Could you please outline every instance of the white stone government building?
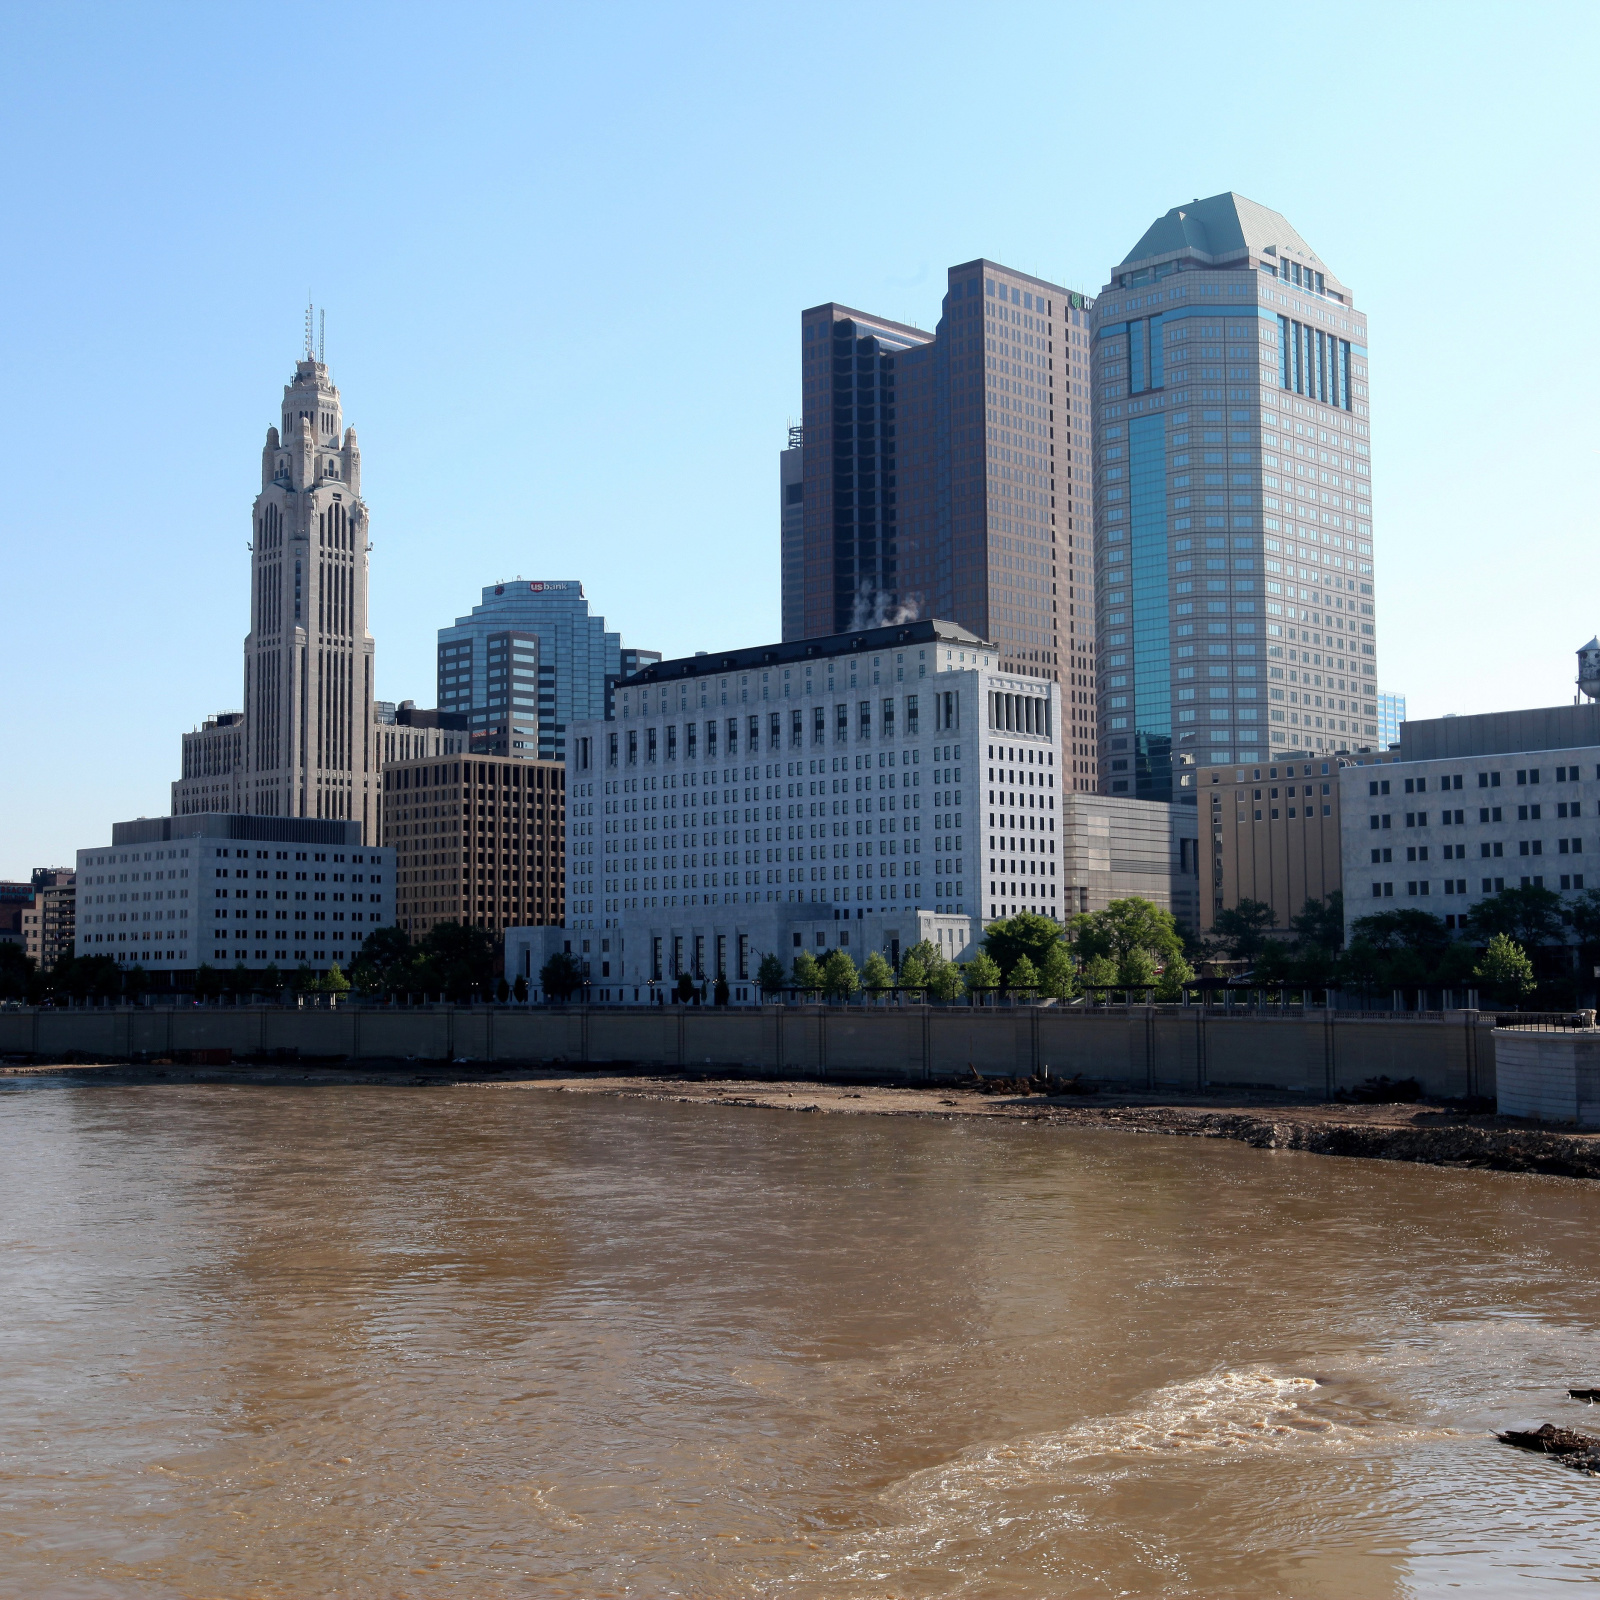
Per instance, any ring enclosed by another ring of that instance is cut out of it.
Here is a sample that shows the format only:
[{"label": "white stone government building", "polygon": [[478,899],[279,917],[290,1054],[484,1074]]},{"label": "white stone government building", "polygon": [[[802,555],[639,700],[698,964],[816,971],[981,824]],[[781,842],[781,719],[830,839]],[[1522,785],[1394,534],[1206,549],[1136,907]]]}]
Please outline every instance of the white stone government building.
[{"label": "white stone government building", "polygon": [[1124,888],[1170,906],[1185,808],[1138,803],[1160,826],[1132,831],[1118,853],[1104,829],[1093,829],[1077,810],[1128,803],[1075,794],[1074,835],[1105,835],[1092,898],[1081,851],[1068,856],[1060,765],[1059,686],[1002,671],[995,648],[967,630],[936,619],[651,664],[617,687],[615,720],[578,723],[568,748],[567,923],[564,929],[508,930],[507,974],[535,983],[547,954],[565,947],[586,964],[592,999],[635,1002],[671,986],[683,971],[707,980],[726,975],[735,1000],[750,999],[761,955],[777,952],[787,970],[801,949],[849,948],[858,966],[873,949],[891,960],[923,938],[940,945],[952,959],[970,954],[986,921],[1027,912],[1063,919],[1115,897],[1114,880],[1138,877]]}]

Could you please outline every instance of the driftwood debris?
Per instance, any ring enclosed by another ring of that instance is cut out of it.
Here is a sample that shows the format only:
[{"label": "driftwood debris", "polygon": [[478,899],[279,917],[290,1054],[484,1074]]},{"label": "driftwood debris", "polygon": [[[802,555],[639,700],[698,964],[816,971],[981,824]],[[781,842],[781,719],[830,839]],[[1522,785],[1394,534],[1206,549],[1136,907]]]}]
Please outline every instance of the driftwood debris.
[{"label": "driftwood debris", "polygon": [[1508,1430],[1495,1435],[1500,1441],[1516,1447],[1553,1456],[1562,1464],[1590,1475],[1600,1474],[1600,1439],[1546,1423],[1536,1430]]}]

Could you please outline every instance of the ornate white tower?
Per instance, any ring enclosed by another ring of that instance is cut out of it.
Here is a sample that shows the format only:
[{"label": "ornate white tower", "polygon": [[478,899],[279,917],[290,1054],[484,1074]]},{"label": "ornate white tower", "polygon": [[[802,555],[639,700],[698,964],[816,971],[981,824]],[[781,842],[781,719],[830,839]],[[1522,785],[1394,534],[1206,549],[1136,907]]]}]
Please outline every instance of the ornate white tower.
[{"label": "ornate white tower", "polygon": [[362,821],[366,840],[376,838],[372,762],[374,644],[368,632],[368,513],[360,497],[360,457],[354,429],[343,429],[340,397],[322,361],[314,359],[309,346],[284,394],[280,427],[269,428],[262,459],[262,488],[253,508],[251,630],[245,642],[244,810],[255,814],[338,818]]}]

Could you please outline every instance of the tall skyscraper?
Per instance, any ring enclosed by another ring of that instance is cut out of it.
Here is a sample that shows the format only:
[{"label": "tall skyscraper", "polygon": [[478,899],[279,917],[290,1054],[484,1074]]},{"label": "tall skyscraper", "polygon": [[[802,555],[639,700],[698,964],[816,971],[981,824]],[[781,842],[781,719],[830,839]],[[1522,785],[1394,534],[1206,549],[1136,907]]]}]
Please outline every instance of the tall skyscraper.
[{"label": "tall skyscraper", "polygon": [[780,574],[782,603],[781,636],[786,641],[804,637],[804,483],[803,426],[789,426],[787,447],[780,453]]},{"label": "tall skyscraper", "polygon": [[[279,426],[269,427],[262,457],[262,486],[253,508],[251,627],[245,642],[243,770],[238,779],[241,810],[256,815],[345,819],[362,824],[364,838],[373,838],[377,798],[372,754],[374,645],[368,631],[368,512],[360,496],[360,456],[354,429],[343,427],[340,396],[311,346],[308,323],[307,349],[284,392]],[[202,808],[205,797],[189,792],[215,783],[214,762],[185,742],[185,777],[173,786],[174,815]],[[224,745],[237,735],[219,719],[198,737]]]},{"label": "tall skyscraper", "polygon": [[1089,300],[1061,287],[982,259],[950,268],[940,320],[932,333],[829,302],[802,313],[804,560],[783,566],[785,638],[835,635],[919,616],[948,618],[999,648],[1002,671],[1058,682],[1064,703],[1060,740],[1064,784],[1077,790],[1096,789],[1095,672],[1089,371]]},{"label": "tall skyscraper", "polygon": [[1101,773],[1106,791],[1162,801],[1192,797],[1194,765],[1274,760],[1288,750],[1333,751],[1376,742],[1378,738],[1366,320],[1344,286],[1281,215],[1229,192],[1174,209],[1150,226],[1098,297],[1093,311],[1097,570],[1099,579]]},{"label": "tall skyscraper", "polygon": [[481,602],[452,626],[438,630],[437,699],[439,711],[466,715],[474,753],[497,754],[519,759],[565,760],[567,727],[575,721],[610,715],[611,691],[622,676],[660,658],[659,652],[623,648],[618,633],[607,632],[604,617],[592,615],[580,581],[516,581],[483,588]]}]

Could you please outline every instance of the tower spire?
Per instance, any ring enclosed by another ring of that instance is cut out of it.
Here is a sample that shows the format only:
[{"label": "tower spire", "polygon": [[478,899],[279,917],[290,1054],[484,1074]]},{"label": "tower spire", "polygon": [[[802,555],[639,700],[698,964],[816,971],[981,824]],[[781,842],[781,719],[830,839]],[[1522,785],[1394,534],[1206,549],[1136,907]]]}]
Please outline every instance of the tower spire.
[{"label": "tower spire", "polygon": [[308,361],[314,358],[313,335],[313,305],[310,292],[308,289],[308,303],[305,311],[304,334],[305,357]]}]

